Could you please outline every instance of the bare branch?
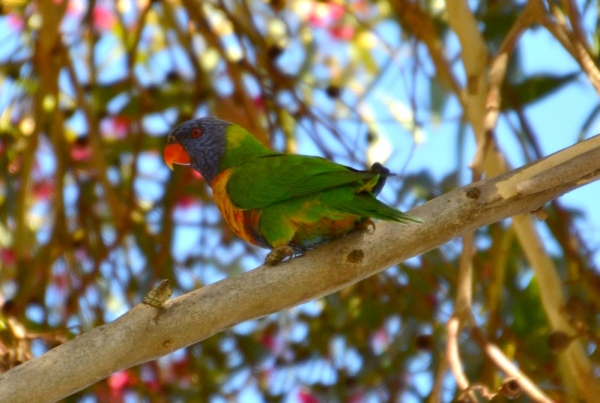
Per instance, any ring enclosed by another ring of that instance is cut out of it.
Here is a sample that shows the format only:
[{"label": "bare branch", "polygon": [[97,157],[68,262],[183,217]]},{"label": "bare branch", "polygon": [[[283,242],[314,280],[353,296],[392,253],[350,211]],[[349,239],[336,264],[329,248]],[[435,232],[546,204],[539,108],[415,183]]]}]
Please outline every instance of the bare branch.
[{"label": "bare branch", "polygon": [[507,375],[516,381],[524,392],[528,394],[534,402],[552,403],[552,400],[546,395],[518,368],[508,358],[497,346],[487,340],[480,329],[474,326],[471,333],[475,340],[481,347],[485,353],[495,364],[499,368]]},{"label": "bare branch", "polygon": [[464,391],[468,390],[470,385],[468,380],[463,370],[459,350],[459,336],[461,325],[460,320],[457,316],[452,316],[447,324],[448,338],[446,348],[447,361],[459,388]]}]

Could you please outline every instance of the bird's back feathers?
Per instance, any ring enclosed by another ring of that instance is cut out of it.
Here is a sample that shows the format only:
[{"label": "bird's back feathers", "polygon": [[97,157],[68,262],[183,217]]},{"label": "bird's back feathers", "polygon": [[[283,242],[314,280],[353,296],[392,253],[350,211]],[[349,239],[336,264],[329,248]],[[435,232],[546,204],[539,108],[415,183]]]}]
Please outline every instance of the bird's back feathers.
[{"label": "bird's back feathers", "polygon": [[349,192],[356,193],[366,192],[372,194],[374,189],[380,190],[382,172],[378,170],[358,171],[332,162],[324,158],[287,154],[276,154],[268,156],[256,158],[236,168],[228,183],[227,191],[232,201],[241,209],[263,208],[271,204],[347,185]]}]

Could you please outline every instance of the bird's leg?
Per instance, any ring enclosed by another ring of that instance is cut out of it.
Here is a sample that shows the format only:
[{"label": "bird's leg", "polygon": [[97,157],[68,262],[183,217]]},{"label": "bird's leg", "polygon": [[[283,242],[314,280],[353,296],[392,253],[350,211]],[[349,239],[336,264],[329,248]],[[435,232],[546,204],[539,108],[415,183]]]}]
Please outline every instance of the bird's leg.
[{"label": "bird's leg", "polygon": [[278,264],[287,257],[292,258],[295,253],[294,249],[287,245],[275,248],[266,256],[265,261],[265,265],[274,266]]},{"label": "bird's leg", "polygon": [[[356,228],[358,230],[363,230],[369,233],[370,234],[374,233],[376,226],[374,222],[371,218],[368,218],[358,224]],[[369,230],[369,227],[372,227],[372,231]]]}]

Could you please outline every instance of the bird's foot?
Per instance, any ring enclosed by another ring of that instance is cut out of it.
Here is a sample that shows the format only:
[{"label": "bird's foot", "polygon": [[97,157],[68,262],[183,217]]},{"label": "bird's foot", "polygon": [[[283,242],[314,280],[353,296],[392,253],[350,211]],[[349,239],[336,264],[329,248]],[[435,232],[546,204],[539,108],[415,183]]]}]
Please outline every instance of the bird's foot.
[{"label": "bird's foot", "polygon": [[291,246],[285,245],[287,246],[283,246],[275,248],[266,256],[265,261],[265,265],[274,266],[278,264],[282,261],[287,258],[291,258],[295,255],[295,251]]},{"label": "bird's foot", "polygon": [[375,232],[376,226],[374,222],[371,218],[367,218],[367,219],[363,221],[357,226],[357,230],[363,230],[370,234],[372,234]]}]

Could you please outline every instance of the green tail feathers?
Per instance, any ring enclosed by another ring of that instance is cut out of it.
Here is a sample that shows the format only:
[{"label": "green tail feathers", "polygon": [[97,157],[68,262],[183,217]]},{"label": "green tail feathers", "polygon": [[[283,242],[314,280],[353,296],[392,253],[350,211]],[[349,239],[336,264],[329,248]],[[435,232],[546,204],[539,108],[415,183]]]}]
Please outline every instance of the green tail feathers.
[{"label": "green tail feathers", "polygon": [[390,206],[389,206],[368,194],[357,194],[351,201],[337,207],[347,212],[360,215],[387,221],[395,221],[404,224],[411,222],[417,223],[421,223],[424,221],[417,217],[402,212]]}]

